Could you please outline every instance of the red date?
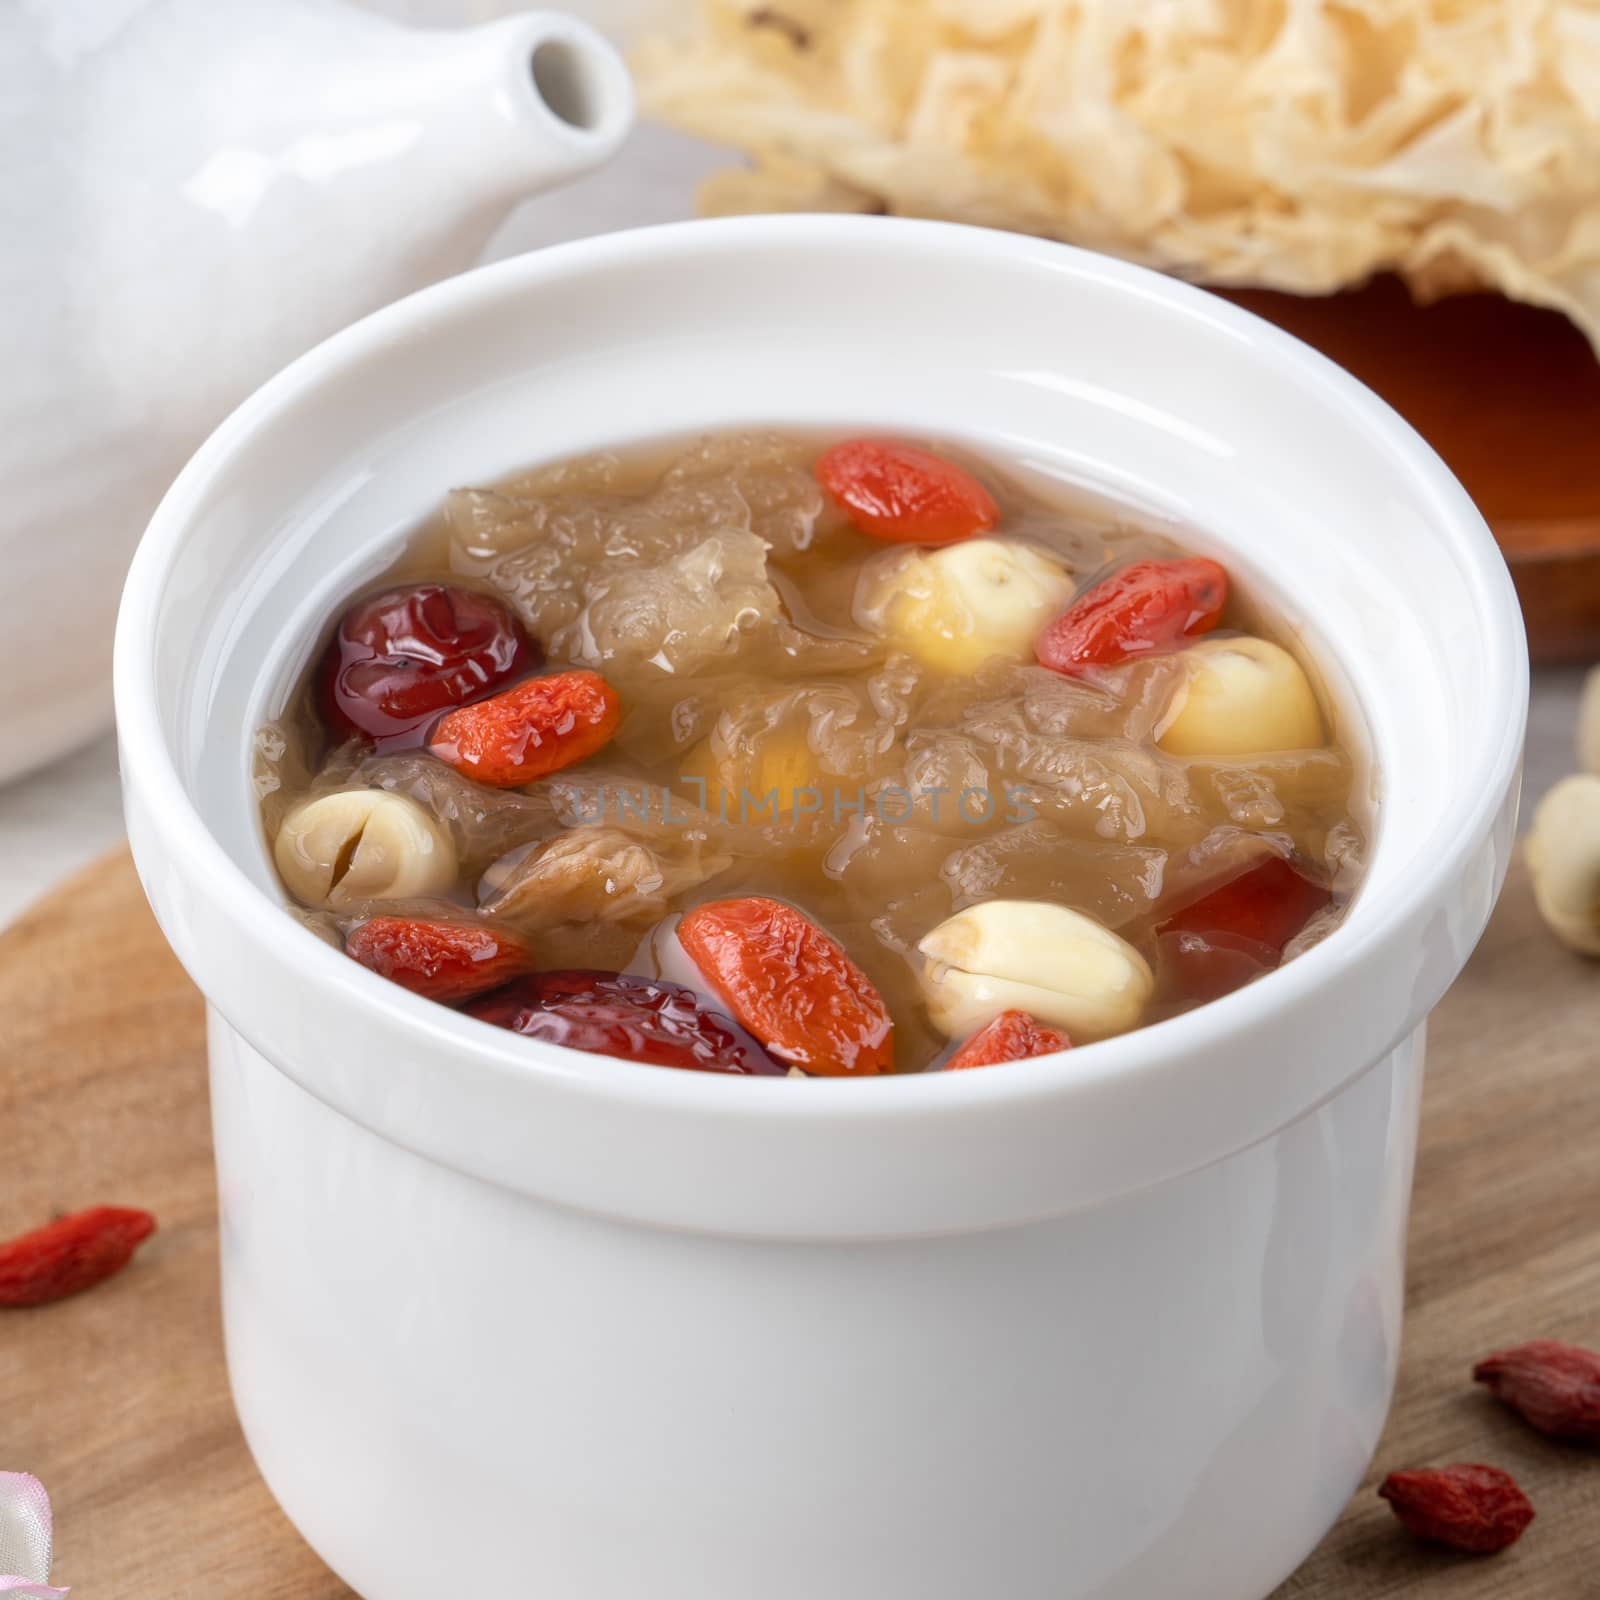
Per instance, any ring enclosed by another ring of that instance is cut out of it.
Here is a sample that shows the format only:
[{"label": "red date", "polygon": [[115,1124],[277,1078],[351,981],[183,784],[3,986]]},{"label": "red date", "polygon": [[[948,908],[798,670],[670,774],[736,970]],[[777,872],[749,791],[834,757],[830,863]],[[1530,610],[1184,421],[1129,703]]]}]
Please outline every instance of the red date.
[{"label": "red date", "polygon": [[1245,939],[1236,939],[1224,933],[1203,934],[1184,931],[1157,934],[1158,959],[1163,972],[1171,975],[1174,991],[1186,1001],[1200,1004],[1233,992],[1276,968],[1280,958],[1270,947]]},{"label": "red date", "polygon": [[1330,890],[1303,875],[1283,857],[1273,856],[1229,880],[1167,918],[1155,928],[1163,965],[1174,974],[1177,988],[1185,998],[1198,1001],[1214,999],[1279,966],[1285,946],[1333,899]]},{"label": "red date", "polygon": [[389,745],[416,742],[435,716],[483,697],[513,679],[537,671],[544,654],[505,606],[487,595],[454,586],[422,584],[388,590],[363,600],[346,612],[324,656],[317,676],[322,710],[327,725],[339,736],[364,736]]},{"label": "red date", "polygon": [[526,1036],[573,1049],[667,1067],[742,1075],[780,1075],[783,1069],[732,1019],[706,1007],[692,989],[667,981],[599,971],[564,970],[535,973],[465,1006],[468,1015]]}]

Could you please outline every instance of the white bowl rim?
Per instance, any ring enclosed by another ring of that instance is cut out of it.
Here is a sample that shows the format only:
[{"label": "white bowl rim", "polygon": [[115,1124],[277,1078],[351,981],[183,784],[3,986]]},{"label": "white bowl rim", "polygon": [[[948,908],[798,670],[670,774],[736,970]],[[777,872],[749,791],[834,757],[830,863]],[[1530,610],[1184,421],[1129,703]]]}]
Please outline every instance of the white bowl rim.
[{"label": "white bowl rim", "polygon": [[[1331,361],[1258,317],[1196,287],[1113,258],[1053,242],[943,222],[807,214],[674,223],[593,237],[483,267],[418,292],[355,323],[293,362],[234,410],[186,465],[155,512],[131,566],[118,623],[114,678],[125,787],[139,789],[168,846],[233,921],[280,917],[284,934],[279,954],[298,982],[343,1006],[400,1013],[410,1034],[449,1056],[454,1070],[512,1082],[530,1079],[595,1099],[725,1119],[858,1120],[961,1118],[975,1105],[1024,1107],[1083,1095],[1114,1081],[1156,1090],[1169,1073],[1193,1071],[1196,1057],[1224,1049],[1247,1021],[1284,1020],[1336,974],[1362,959],[1398,908],[1434,897],[1460,872],[1473,845],[1490,829],[1519,768],[1527,702],[1528,667],[1520,610],[1502,559],[1478,511],[1431,447],[1381,399]],[[164,735],[157,697],[155,622],[166,584],[205,492],[253,433],[327,379],[487,297],[627,261],[735,255],[758,243],[812,249],[861,244],[863,237],[899,237],[923,249],[1026,262],[1169,305],[1246,341],[1257,359],[1292,369],[1297,382],[1319,387],[1386,437],[1448,531],[1479,608],[1496,696],[1482,708],[1486,736],[1435,831],[1440,850],[1390,879],[1368,877],[1342,925],[1329,938],[1274,974],[1216,1002],[1069,1054],[1011,1063],[1004,1072],[915,1073],[865,1080],[817,1079],[798,1092],[786,1079],[726,1081],[723,1075],[655,1070],[525,1040],[409,994],[352,963],[299,925],[221,848],[190,798]]]}]

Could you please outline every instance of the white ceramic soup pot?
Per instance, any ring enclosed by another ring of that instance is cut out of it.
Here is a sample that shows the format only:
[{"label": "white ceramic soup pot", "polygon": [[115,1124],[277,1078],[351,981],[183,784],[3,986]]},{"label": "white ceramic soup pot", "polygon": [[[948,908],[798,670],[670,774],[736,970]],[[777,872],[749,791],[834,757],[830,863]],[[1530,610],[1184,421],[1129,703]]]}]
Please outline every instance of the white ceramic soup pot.
[{"label": "white ceramic soup pot", "polygon": [[[139,550],[120,615],[116,679],[129,836],[162,928],[209,1001],[226,1340],[236,1404],[263,1474],[306,1539],[367,1600],[434,1600],[444,1592],[580,1600],[1136,1600],[1263,1596],[1311,1550],[1357,1485],[1380,1433],[1395,1369],[1425,1019],[1484,929],[1511,850],[1526,699],[1525,643],[1511,586],[1483,521],[1438,460],[1389,409],[1318,355],[1227,304],[1142,270],[1051,244],[938,224],[812,217],[693,224],[600,238],[494,266],[424,292],[351,328],[280,374],[215,433],[169,492]],[[1064,1056],[975,1072],[855,1081],[750,1080],[655,1069],[528,1041],[409,995],[332,950],[283,912],[248,780],[251,728],[277,712],[321,625],[451,487],[593,448],[747,424],[858,428],[965,440],[997,459],[1051,469],[1192,530],[1306,639],[1338,698],[1364,718],[1382,794],[1368,876],[1340,929],[1276,975],[1195,1012]]]}]

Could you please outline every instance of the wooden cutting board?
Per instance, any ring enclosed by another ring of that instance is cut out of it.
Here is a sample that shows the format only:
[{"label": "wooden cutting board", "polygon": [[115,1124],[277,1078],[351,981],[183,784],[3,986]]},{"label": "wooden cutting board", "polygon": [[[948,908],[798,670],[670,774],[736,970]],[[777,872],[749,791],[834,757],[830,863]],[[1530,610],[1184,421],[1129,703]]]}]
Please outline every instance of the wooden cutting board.
[{"label": "wooden cutting board", "polygon": [[1360,290],[1322,297],[1300,297],[1258,290],[1227,291],[1227,297],[1302,337],[1370,385],[1412,423],[1450,465],[1479,506],[1501,544],[1523,603],[1532,654],[1539,663],[1600,660],[1600,360],[1582,334],[1564,316],[1485,293],[1456,296],[1421,308],[1397,278],[1382,277]]},{"label": "wooden cutting board", "polygon": [[[0,1312],[0,1468],[36,1472],[55,1498],[58,1582],[87,1600],[347,1600],[351,1593],[303,1545],[257,1479],[229,1404],[220,1346],[216,1239],[200,1000],[159,937],[125,853],[92,866],[0,935],[0,1129],[5,1130],[0,1237],[59,1211],[98,1202],[138,1203],[157,1212],[162,1228],[123,1276],[79,1298],[37,1310]],[[1552,1600],[1600,1593],[1600,1452],[1548,1444],[1473,1388],[1467,1372],[1476,1354],[1539,1334],[1600,1344],[1600,969],[1565,953],[1541,929],[1519,868],[1480,951],[1434,1020],[1412,1232],[1407,1335],[1395,1408],[1375,1468],[1487,1459],[1514,1472],[1538,1505],[1538,1518],[1518,1547],[1479,1562],[1412,1545],[1366,1484],[1324,1545],[1275,1599]]]}]

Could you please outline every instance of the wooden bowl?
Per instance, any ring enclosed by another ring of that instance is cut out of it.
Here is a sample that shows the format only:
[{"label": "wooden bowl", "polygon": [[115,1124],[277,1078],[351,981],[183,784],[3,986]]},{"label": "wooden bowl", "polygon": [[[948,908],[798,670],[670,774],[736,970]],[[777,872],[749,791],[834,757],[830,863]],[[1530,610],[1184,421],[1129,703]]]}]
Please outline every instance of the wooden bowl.
[{"label": "wooden bowl", "polygon": [[1514,303],[1497,294],[1467,294],[1420,308],[1398,280],[1386,276],[1360,290],[1316,299],[1255,290],[1225,290],[1226,297],[1282,326],[1330,356],[1376,390],[1423,434],[1462,480],[1496,533],[1522,601],[1533,659],[1544,664],[1600,659],[1600,362],[1582,334],[1560,314]]}]

